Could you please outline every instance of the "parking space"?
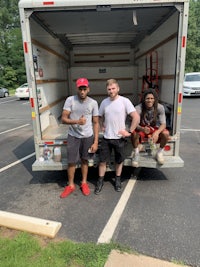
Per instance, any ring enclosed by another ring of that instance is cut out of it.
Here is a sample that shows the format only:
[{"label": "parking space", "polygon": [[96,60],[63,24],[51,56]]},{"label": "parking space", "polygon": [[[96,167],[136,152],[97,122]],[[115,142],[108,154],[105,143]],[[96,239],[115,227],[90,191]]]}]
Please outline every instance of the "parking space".
[{"label": "parking space", "polygon": [[[180,154],[185,162],[184,168],[164,169],[160,170],[154,169],[142,169],[136,182],[131,180],[132,170],[124,167],[123,174],[123,192],[117,193],[114,189],[113,184],[114,172],[107,173],[104,187],[101,194],[97,196],[93,192],[98,174],[98,169],[90,169],[88,179],[91,189],[91,195],[87,197],[83,196],[79,188],[81,178],[80,169],[76,173],[76,183],[77,187],[75,193],[65,199],[60,199],[59,196],[67,181],[66,171],[50,172],[32,172],[31,166],[34,161],[34,156],[4,171],[0,172],[0,202],[2,210],[28,215],[45,219],[60,221],[62,226],[58,234],[58,238],[67,238],[79,242],[96,242],[103,240],[104,234],[109,233],[112,240],[129,246],[137,252],[157,258],[181,262],[193,266],[200,266],[199,249],[199,244],[200,229],[199,225],[200,217],[200,197],[199,160],[198,156],[200,140],[200,123],[198,109],[199,99],[184,99],[181,137]],[[1,150],[1,163],[5,157],[10,159],[5,165],[34,152],[32,130],[30,126],[14,130],[12,134],[0,134]],[[15,115],[11,109],[11,103],[0,105],[1,113],[7,112],[8,117],[13,118],[12,123],[6,119],[1,127],[1,132],[21,125],[31,123],[29,106],[22,107],[18,100],[12,103]],[[114,220],[112,216],[116,208],[120,210],[114,216]],[[10,154],[15,155],[16,159],[12,158]]]}]

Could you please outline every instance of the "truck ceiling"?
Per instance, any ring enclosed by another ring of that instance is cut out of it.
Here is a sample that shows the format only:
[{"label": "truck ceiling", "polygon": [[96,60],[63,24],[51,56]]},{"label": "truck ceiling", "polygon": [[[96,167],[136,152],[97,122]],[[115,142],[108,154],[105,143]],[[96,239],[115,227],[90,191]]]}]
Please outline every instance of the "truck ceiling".
[{"label": "truck ceiling", "polygon": [[156,7],[114,8],[107,6],[106,7],[96,6],[93,8],[83,9],[79,7],[79,9],[59,9],[59,8],[47,10],[40,9],[39,11],[33,11],[31,17],[52,35],[56,38],[59,38],[65,46],[71,47],[83,45],[104,44],[119,44],[129,45],[133,47],[149,34],[162,24],[171,14],[177,11],[176,6],[161,6],[157,5]]}]

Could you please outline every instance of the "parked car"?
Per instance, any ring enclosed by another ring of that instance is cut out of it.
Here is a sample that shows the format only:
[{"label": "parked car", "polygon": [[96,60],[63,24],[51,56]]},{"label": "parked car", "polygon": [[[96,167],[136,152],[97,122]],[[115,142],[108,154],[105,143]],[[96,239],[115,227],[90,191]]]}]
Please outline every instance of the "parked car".
[{"label": "parked car", "polygon": [[9,92],[8,89],[1,87],[0,88],[0,97],[8,97],[9,96]]},{"label": "parked car", "polygon": [[19,87],[17,88],[15,92],[15,96],[19,98],[20,100],[23,99],[29,99],[29,92],[28,83],[25,83],[23,84]]},{"label": "parked car", "polygon": [[191,73],[186,73],[185,76],[183,86],[183,96],[200,96],[200,72],[193,72]]}]

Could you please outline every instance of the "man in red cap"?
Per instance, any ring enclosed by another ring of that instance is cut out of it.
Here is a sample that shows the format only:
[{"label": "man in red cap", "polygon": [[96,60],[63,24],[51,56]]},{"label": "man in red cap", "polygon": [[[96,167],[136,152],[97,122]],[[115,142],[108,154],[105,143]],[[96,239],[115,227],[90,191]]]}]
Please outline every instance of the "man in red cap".
[{"label": "man in red cap", "polygon": [[77,91],[77,95],[69,96],[66,100],[63,108],[62,117],[62,122],[69,125],[67,144],[67,153],[68,167],[67,171],[68,175],[68,184],[63,191],[59,197],[64,198],[71,194],[75,189],[74,178],[76,165],[80,159],[81,163],[82,181],[80,187],[84,195],[89,195],[90,191],[89,187],[87,183],[88,167],[88,161],[91,157],[91,154],[96,152],[98,148],[98,106],[97,101],[88,96],[90,89],[88,80],[85,78],[79,78],[76,82]]}]

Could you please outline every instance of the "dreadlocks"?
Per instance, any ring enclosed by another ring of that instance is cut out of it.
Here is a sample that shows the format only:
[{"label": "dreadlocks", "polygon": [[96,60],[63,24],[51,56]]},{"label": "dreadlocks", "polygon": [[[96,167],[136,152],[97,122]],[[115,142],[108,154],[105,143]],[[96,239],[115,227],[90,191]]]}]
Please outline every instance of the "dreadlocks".
[{"label": "dreadlocks", "polygon": [[[142,106],[141,120],[142,124],[148,125],[155,126],[157,121],[157,112],[158,100],[158,96],[155,90],[153,89],[147,89],[143,94],[141,102]],[[150,114],[147,108],[146,109],[145,101],[148,94],[152,94],[154,97],[154,102],[153,107],[151,111],[151,113]],[[151,117],[148,116],[151,114]]]}]

